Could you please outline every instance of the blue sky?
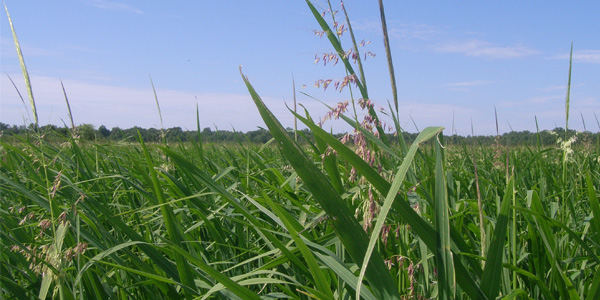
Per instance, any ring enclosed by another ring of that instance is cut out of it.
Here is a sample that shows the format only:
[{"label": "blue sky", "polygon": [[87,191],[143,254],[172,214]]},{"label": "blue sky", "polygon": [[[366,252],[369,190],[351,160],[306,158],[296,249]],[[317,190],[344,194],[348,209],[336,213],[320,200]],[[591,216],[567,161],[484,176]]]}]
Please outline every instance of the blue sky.
[{"label": "blue sky", "polygon": [[[285,126],[293,127],[293,119],[285,105],[293,102],[292,73],[296,82],[298,101],[306,106],[315,119],[327,113],[324,105],[298,92],[304,92],[331,105],[350,99],[349,90],[319,89],[313,86],[318,79],[342,79],[345,75],[342,64],[323,66],[322,61],[315,64],[315,57],[333,51],[327,39],[314,36],[318,25],[303,0],[271,1],[176,1],[172,2],[101,0],[29,1],[6,0],[23,52],[32,82],[40,123],[61,125],[70,121],[59,80],[64,83],[76,123],[123,127],[161,127],[150,80],[151,75],[159,99],[165,127],[196,128],[196,103],[200,108],[201,127],[246,131],[264,126],[241,79],[238,69],[240,65],[263,99]],[[600,1],[459,1],[384,1],[398,88],[400,124],[410,133],[429,126],[445,126],[447,134],[471,135],[471,123],[475,135],[495,135],[494,106],[498,111],[499,132],[536,130],[535,116],[542,130],[565,126],[565,101],[571,41],[574,47],[569,128],[584,130],[583,119],[588,131],[600,131],[596,117],[600,117]],[[372,42],[359,50],[376,54],[364,62],[370,97],[377,105],[387,108],[392,96],[383,45],[377,1],[344,1],[357,39]],[[24,96],[26,92],[7,17],[3,10],[1,21],[1,122],[20,125],[31,121],[28,105],[24,105],[6,75],[10,75]],[[349,131],[343,123],[327,121],[324,126],[335,131]],[[316,0],[315,5],[325,12],[327,2]],[[347,50],[351,45],[346,33],[342,38]],[[333,1],[334,11],[340,8],[339,2]]]}]

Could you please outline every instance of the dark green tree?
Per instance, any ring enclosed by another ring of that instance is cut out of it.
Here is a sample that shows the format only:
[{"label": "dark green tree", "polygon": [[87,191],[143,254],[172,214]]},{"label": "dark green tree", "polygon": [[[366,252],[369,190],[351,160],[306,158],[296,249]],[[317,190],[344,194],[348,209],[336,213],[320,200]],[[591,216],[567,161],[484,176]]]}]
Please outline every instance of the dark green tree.
[{"label": "dark green tree", "polygon": [[103,125],[101,125],[98,129],[98,133],[101,137],[105,138],[109,137],[109,136],[111,132]]}]

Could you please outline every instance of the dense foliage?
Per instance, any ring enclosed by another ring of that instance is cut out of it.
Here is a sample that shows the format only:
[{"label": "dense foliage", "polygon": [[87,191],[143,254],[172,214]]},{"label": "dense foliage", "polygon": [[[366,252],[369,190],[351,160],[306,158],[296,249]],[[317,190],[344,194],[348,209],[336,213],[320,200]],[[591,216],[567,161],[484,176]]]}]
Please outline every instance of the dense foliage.
[{"label": "dense foliage", "polygon": [[[135,128],[124,130],[83,124],[73,129],[39,125],[30,84],[26,79],[35,123],[26,128],[0,124],[0,297],[11,299],[398,299],[517,299],[600,299],[600,201],[600,135],[559,129],[534,133],[511,133],[493,137],[443,137],[443,127],[428,127],[416,135],[402,133],[398,119],[398,100],[394,91],[394,109],[377,110],[389,116],[393,127],[385,128],[368,96],[358,48],[350,26],[340,26],[333,11],[320,12],[307,0],[308,7],[322,29],[315,34],[327,37],[336,51],[325,58],[342,61],[346,76],[338,81],[322,80],[319,84],[351,89],[361,98],[351,100],[365,115],[347,114],[348,101],[338,103],[327,116],[347,122],[354,131],[336,137],[325,131],[305,112],[294,116],[309,129],[299,132],[300,141],[273,116],[247,78],[241,75],[267,129],[241,134],[205,129],[199,133],[175,128],[164,130]],[[344,50],[341,36],[348,30],[354,47]],[[391,82],[395,92],[394,67],[388,50]],[[20,61],[26,71],[14,29],[9,16]],[[568,129],[569,95],[567,91],[565,124]],[[333,29],[324,18],[329,12]],[[383,33],[387,40],[386,24],[382,22]]]},{"label": "dense foliage", "polygon": [[[305,298],[322,284],[337,298],[352,296],[359,265],[348,254],[334,231],[334,225],[303,181],[276,148],[247,144],[243,147],[176,143],[169,146],[157,146],[128,143],[99,144],[67,139],[60,144],[49,143],[34,135],[30,142],[2,143],[0,151],[1,230],[2,294],[34,299],[46,287],[49,296],[86,299],[131,298],[171,299],[186,296],[225,299],[233,296],[235,286],[239,285],[257,295],[279,297]],[[437,174],[434,142],[417,151],[411,176],[402,184],[399,201],[408,203],[429,226],[435,226],[436,179],[443,179],[446,187],[454,254],[469,272],[456,270],[456,276],[470,276],[476,282],[481,282],[483,260],[491,251],[501,215],[501,200],[508,197],[510,205],[508,237],[500,241],[502,266],[498,269],[501,295],[524,292],[534,298],[561,298],[563,289],[570,287],[581,296],[588,295],[597,270],[600,238],[595,208],[600,184],[600,150],[592,144],[581,144],[569,149],[516,147],[508,149],[502,146],[452,147],[446,149],[443,175]],[[406,297],[431,298],[439,292],[435,249],[430,249],[394,204],[378,236],[376,253],[386,264],[400,294]],[[386,197],[365,179],[351,181],[351,165],[345,159],[337,158],[336,166],[341,184],[340,196],[366,232],[370,234]],[[391,181],[401,161],[387,154],[380,156],[381,175]],[[315,164],[327,174],[323,160],[324,152],[315,145],[306,149]],[[311,254],[323,277],[315,277],[303,247]],[[368,283],[363,296],[372,299]],[[457,287],[457,297],[466,293]]]},{"label": "dense foliage", "polygon": [[[75,132],[82,140],[101,142],[122,141],[137,142],[138,131],[145,142],[162,142],[163,133],[160,129],[135,127],[124,129],[117,127],[110,129],[102,125],[97,128],[90,124],[84,124],[76,127]],[[272,137],[269,131],[264,128],[246,132],[238,132],[213,129],[206,127],[200,131],[200,138],[207,143],[229,143],[248,142],[260,144],[268,142]],[[550,131],[545,130],[538,133],[527,131],[505,133],[500,136],[505,144],[516,146],[534,146],[538,144],[545,145],[551,145],[556,144],[558,138],[565,135],[565,128],[556,128]],[[37,128],[32,124],[25,126],[8,125],[0,122],[0,137],[7,141],[17,141],[24,138]],[[448,138],[450,144],[489,146],[496,144],[496,136],[467,136],[453,135]],[[197,130],[184,130],[179,127],[164,129],[164,136],[168,142],[188,142],[197,141],[199,137]],[[43,133],[46,140],[53,141],[58,141],[70,135],[72,130],[66,127],[58,127],[54,125],[40,126],[39,131]],[[568,138],[577,135],[579,140],[600,142],[600,133],[593,133],[588,131],[580,132],[570,129],[567,133]],[[314,142],[314,137],[310,129],[300,130],[301,134],[297,136],[300,143],[304,143],[308,140]],[[415,139],[419,133],[402,132],[406,143]],[[387,134],[390,141],[397,144],[394,134]],[[345,133],[333,134],[340,139]],[[293,129],[287,128],[291,135],[293,135]]]}]

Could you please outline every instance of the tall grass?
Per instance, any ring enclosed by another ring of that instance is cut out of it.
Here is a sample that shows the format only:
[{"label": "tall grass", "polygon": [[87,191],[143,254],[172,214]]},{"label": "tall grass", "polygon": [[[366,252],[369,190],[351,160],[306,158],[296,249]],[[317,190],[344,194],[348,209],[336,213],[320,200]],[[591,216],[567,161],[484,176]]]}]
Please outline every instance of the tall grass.
[{"label": "tall grass", "polygon": [[37,128],[38,122],[38,116],[31,83],[30,80],[28,71],[26,67],[24,58],[21,49],[17,34],[15,29],[7,7],[3,2],[5,9],[13,37],[14,43],[21,68],[29,98],[31,108],[34,118],[34,123]]},{"label": "tall grass", "polygon": [[[250,95],[274,139],[272,143],[256,145],[240,141],[238,145],[203,144],[200,134],[196,142],[153,145],[137,142],[104,145],[78,140],[76,136],[65,136],[61,143],[49,143],[39,132],[37,138],[8,143],[0,141],[0,290],[3,298],[118,299],[462,299],[530,298],[535,299],[600,299],[600,229],[598,192],[600,187],[600,148],[590,140],[558,145],[539,145],[534,149],[519,145],[483,147],[447,145],[440,127],[426,127],[412,143],[395,142],[376,136],[383,127],[359,122],[356,116],[338,116],[354,129],[355,144],[349,146],[321,128],[308,113],[289,112],[311,130],[316,139],[305,147],[298,145],[266,107],[247,76],[241,74]],[[364,99],[358,100],[371,120],[381,120],[369,99],[363,73],[355,87]],[[311,2],[306,3],[324,31],[332,28]],[[342,38],[328,31],[329,40],[338,54],[344,53]],[[393,107],[389,105],[393,129],[402,132]],[[344,72],[354,76],[353,61],[344,60]],[[353,37],[350,48],[359,49]],[[558,175],[558,168],[570,176]],[[197,108],[198,133],[201,126]]]}]

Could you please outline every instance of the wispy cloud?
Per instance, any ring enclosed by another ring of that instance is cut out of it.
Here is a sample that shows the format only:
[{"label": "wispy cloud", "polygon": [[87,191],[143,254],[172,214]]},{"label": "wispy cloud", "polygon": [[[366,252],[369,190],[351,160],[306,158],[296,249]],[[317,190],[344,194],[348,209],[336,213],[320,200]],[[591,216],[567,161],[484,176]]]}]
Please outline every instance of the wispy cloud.
[{"label": "wispy cloud", "polygon": [[449,87],[467,87],[478,86],[487,85],[493,83],[493,81],[483,80],[474,80],[476,81],[460,82],[450,83],[444,84],[444,86]]},{"label": "wispy cloud", "polygon": [[129,12],[139,14],[143,14],[143,11],[127,4],[112,1],[100,0],[92,0],[87,2],[93,6],[98,8],[112,10]]},{"label": "wispy cloud", "polygon": [[470,39],[472,40],[450,42],[437,47],[435,50],[439,52],[448,53],[455,53],[469,56],[482,57],[496,59],[503,59],[518,58],[539,53],[539,51],[523,46],[501,46],[485,41],[477,39]]},{"label": "wispy cloud", "polygon": [[[556,85],[554,86],[549,86],[540,88],[536,88],[533,90],[536,90],[546,92],[562,91],[566,91],[567,89],[567,85]],[[579,84],[573,84],[572,83],[571,88],[585,86],[585,84],[581,83]]]},{"label": "wispy cloud", "polygon": [[428,40],[437,36],[442,33],[434,27],[429,25],[421,24],[400,24],[400,25],[392,27],[389,31],[391,38],[411,39]]},{"label": "wispy cloud", "polygon": [[[573,61],[577,62],[586,63],[591,63],[600,64],[600,50],[594,50],[589,49],[585,50],[579,50],[573,51]],[[565,54],[560,54],[553,57],[550,58],[552,59],[569,59],[571,54],[567,53]]]},{"label": "wispy cloud", "polygon": [[[540,51],[521,45],[507,46],[499,45],[477,38],[466,38],[463,36],[481,36],[486,34],[475,32],[447,32],[435,26],[426,24],[410,24],[389,22],[388,29],[391,39],[404,43],[409,43],[415,47],[420,48],[439,53],[451,53],[462,54],[468,56],[481,57],[495,59],[510,59],[523,57],[540,53]],[[379,22],[373,21],[352,22],[355,29],[363,30],[375,34],[381,34],[381,26]],[[592,56],[598,53],[591,53]]]},{"label": "wispy cloud", "polygon": [[[429,40],[434,38],[439,35],[444,34],[434,26],[423,24],[408,24],[389,21],[388,26],[388,32],[391,38],[401,39],[406,40],[406,39]],[[378,21],[370,20],[362,21],[352,21],[352,26],[354,30],[362,30],[374,34],[381,35],[381,23]]]},{"label": "wispy cloud", "polygon": [[444,84],[441,86],[445,87],[450,90],[455,91],[465,92],[470,91],[471,88],[481,86],[487,85],[493,83],[493,81],[483,80],[473,80],[475,81],[457,82],[456,82]]},{"label": "wispy cloud", "polygon": [[[154,97],[151,87],[139,88],[87,82],[79,80],[63,79],[64,84],[76,124],[89,123],[96,126],[105,125],[110,128],[116,126],[123,128],[138,126],[146,128],[160,126],[158,113],[154,101]],[[183,128],[196,129],[195,107],[198,103],[200,110],[200,121],[203,128],[216,126],[221,129],[248,131],[264,124],[253,102],[248,94],[214,93],[160,89],[156,87],[165,127],[179,126]],[[31,79],[34,90],[39,117],[42,124],[55,124],[60,125],[68,118],[59,78],[32,75]],[[3,75],[0,79],[2,101],[0,103],[0,121],[10,124],[22,124],[27,115],[26,109],[7,77]],[[285,126],[293,126],[293,118],[282,100],[264,95],[263,100]],[[305,105],[310,111],[324,110],[322,105],[313,100]],[[20,89],[24,84],[18,72],[10,75]]]},{"label": "wispy cloud", "polygon": [[506,101],[502,102],[497,105],[499,107],[509,108],[514,107],[530,107],[539,110],[544,107],[548,108],[550,104],[550,106],[555,106],[559,108],[562,108],[564,104],[564,96],[560,95],[552,95],[548,96],[537,96],[524,99],[516,101]]}]

